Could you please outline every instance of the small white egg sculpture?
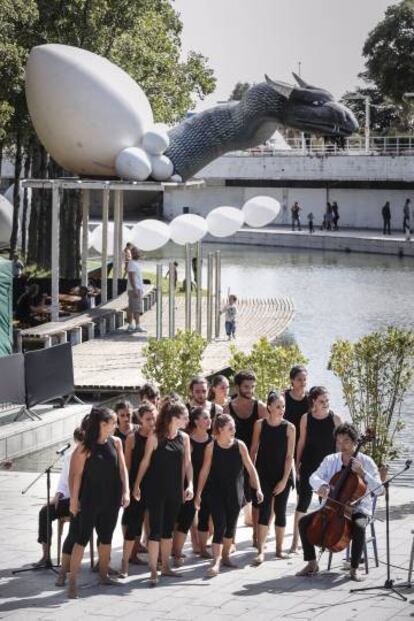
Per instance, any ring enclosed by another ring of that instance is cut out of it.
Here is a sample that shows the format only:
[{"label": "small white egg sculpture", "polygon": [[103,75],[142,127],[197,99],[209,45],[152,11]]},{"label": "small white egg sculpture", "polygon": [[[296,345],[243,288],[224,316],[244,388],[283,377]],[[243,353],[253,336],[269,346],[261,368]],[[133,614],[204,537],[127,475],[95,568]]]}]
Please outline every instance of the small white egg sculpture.
[{"label": "small white egg sculpture", "polygon": [[0,243],[9,243],[12,231],[13,219],[13,205],[2,195],[0,195]]},{"label": "small white egg sculpture", "polygon": [[156,124],[144,134],[142,141],[142,147],[148,154],[153,155],[160,155],[164,153],[167,149],[169,145],[169,137],[166,129],[164,124]]},{"label": "small white egg sculpture", "polygon": [[116,175],[115,158],[125,148],[139,145],[146,131],[154,125],[151,106],[141,87],[123,70],[103,57],[79,48],[58,44],[47,44],[32,48],[26,66],[26,95],[28,107],[33,124],[41,142],[54,159],[64,168],[74,173],[106,177]]},{"label": "small white egg sculpture", "polygon": [[160,181],[165,181],[170,179],[173,173],[174,168],[173,164],[169,158],[165,155],[151,155],[150,158],[152,170],[152,175],[153,179]]},{"label": "small white egg sculpture", "polygon": [[150,175],[152,171],[152,167],[150,157],[144,150],[138,147],[129,147],[119,153],[116,158],[115,165],[116,171],[119,177],[137,181],[145,181]]},{"label": "small white egg sculpture", "polygon": [[252,227],[261,227],[265,226],[274,220],[280,212],[280,203],[274,198],[267,196],[257,196],[246,201],[242,208],[244,216],[245,223]]},{"label": "small white egg sculpture", "polygon": [[207,223],[205,219],[198,215],[194,214],[185,214],[178,216],[169,223],[171,240],[180,245],[184,245],[188,243],[195,243],[201,240],[207,234]]},{"label": "small white egg sculpture", "polygon": [[216,237],[225,237],[230,236],[237,232],[242,227],[244,220],[244,214],[240,209],[228,206],[221,206],[210,211],[206,218],[209,233]]},{"label": "small white egg sculpture", "polygon": [[151,251],[162,247],[170,240],[170,228],[166,223],[153,219],[147,219],[137,223],[132,230],[130,241],[139,249],[145,251]]}]

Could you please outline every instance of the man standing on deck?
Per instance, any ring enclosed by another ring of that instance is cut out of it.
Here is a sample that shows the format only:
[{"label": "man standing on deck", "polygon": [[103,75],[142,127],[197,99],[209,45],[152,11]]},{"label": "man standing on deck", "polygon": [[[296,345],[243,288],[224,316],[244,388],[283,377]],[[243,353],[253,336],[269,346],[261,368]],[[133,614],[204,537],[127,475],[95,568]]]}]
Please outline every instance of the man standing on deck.
[{"label": "man standing on deck", "polygon": [[[128,263],[128,280],[127,287],[128,299],[127,322],[129,323],[128,332],[147,332],[140,324],[140,317],[143,313],[143,281],[141,268],[138,262],[140,255],[138,249],[134,246],[130,249],[131,255],[131,259]],[[135,319],[135,327],[134,329],[133,322]]]}]

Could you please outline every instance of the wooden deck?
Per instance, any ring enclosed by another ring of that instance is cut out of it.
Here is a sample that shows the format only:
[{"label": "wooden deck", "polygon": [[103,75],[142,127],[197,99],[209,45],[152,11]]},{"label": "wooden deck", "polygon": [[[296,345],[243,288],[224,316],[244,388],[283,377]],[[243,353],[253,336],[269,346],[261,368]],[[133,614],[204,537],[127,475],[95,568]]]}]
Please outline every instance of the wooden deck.
[{"label": "wooden deck", "polygon": [[[146,381],[142,374],[144,360],[142,350],[150,336],[155,336],[156,318],[155,306],[143,317],[143,326],[149,331],[145,333],[128,333],[124,327],[102,338],[85,342],[74,347],[73,353],[76,390],[88,392],[136,391],[140,385]],[[291,298],[274,298],[270,299],[245,299],[238,302],[237,330],[235,343],[238,349],[248,352],[256,341],[263,336],[273,341],[285,331],[294,317],[294,307]],[[224,316],[222,316],[220,337],[207,345],[202,362],[203,373],[207,375],[225,368],[230,357],[229,344],[224,331]],[[176,300],[176,330],[184,327],[184,298],[179,296]],[[168,299],[163,299],[163,336],[168,336]],[[203,306],[202,334],[206,335],[206,314]],[[195,305],[193,304],[192,317],[195,321]]]}]

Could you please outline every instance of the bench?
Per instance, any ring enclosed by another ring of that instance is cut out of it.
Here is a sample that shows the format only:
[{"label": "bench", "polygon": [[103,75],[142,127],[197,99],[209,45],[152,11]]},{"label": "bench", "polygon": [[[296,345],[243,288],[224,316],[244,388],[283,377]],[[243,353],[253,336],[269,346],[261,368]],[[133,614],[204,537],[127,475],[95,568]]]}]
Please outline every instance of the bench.
[{"label": "bench", "polygon": [[[82,342],[82,329],[86,327],[88,340],[95,338],[95,330],[97,326],[100,338],[108,332],[113,332],[124,324],[124,312],[128,305],[128,296],[125,292],[117,297],[94,308],[58,322],[49,322],[22,330],[17,334],[16,341],[17,351],[22,351],[23,343],[28,342],[42,343],[44,347],[51,347],[54,338],[60,344],[69,340],[74,346]],[[151,285],[144,285],[143,306],[144,313],[154,305],[156,298],[156,289]]]}]

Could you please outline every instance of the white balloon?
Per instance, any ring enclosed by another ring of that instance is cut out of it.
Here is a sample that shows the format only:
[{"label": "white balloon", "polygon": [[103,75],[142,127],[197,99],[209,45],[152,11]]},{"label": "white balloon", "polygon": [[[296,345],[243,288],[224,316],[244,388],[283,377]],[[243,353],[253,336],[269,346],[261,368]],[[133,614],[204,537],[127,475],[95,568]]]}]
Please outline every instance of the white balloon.
[{"label": "white balloon", "polygon": [[139,145],[144,133],[153,126],[153,116],[150,104],[143,90],[130,76],[119,67],[101,56],[80,48],[58,44],[46,44],[31,49],[26,68],[26,97],[31,118],[36,131],[45,148],[63,168],[79,174],[106,177],[115,175],[115,159],[117,154],[125,148]]},{"label": "white balloon", "polygon": [[13,205],[2,195],[0,195],[0,243],[9,243],[12,231],[13,217]]},{"label": "white balloon", "polygon": [[207,234],[207,223],[205,219],[195,214],[184,214],[175,218],[169,223],[171,239],[177,244],[184,245],[187,243],[194,243],[201,240]]},{"label": "white balloon", "polygon": [[123,178],[138,181],[144,181],[150,176],[152,168],[150,158],[146,152],[142,149],[137,147],[129,147],[120,152],[116,157],[115,166],[117,174]]},{"label": "white balloon", "polygon": [[[100,223],[94,230],[92,234],[91,245],[100,255],[102,252],[102,231],[103,227]],[[107,243],[107,256],[113,256],[114,248],[114,243],[113,245],[114,237],[114,222],[108,222]],[[130,241],[131,232],[126,226],[122,226],[122,240],[120,252],[122,250],[128,241]]]},{"label": "white balloon", "polygon": [[160,155],[164,153],[167,149],[169,145],[169,137],[167,131],[163,128],[156,125],[145,133],[142,140],[142,146],[144,150],[148,153],[152,155]]},{"label": "white balloon", "polygon": [[172,162],[167,156],[163,155],[151,155],[150,158],[152,169],[152,177],[156,180],[162,181],[169,180],[174,171],[174,167]]},{"label": "white balloon", "polygon": [[274,220],[280,212],[280,203],[274,198],[267,196],[257,196],[250,199],[243,205],[242,210],[244,214],[244,219],[247,224],[252,227],[261,227],[265,226]]},{"label": "white balloon", "polygon": [[170,228],[166,223],[153,219],[147,219],[137,223],[132,229],[130,241],[139,249],[145,251],[151,251],[162,247],[170,240]]},{"label": "white balloon", "polygon": [[225,206],[221,206],[210,211],[206,218],[209,233],[216,237],[225,237],[233,235],[238,230],[242,227],[244,220],[244,214],[240,209],[233,207]]}]

